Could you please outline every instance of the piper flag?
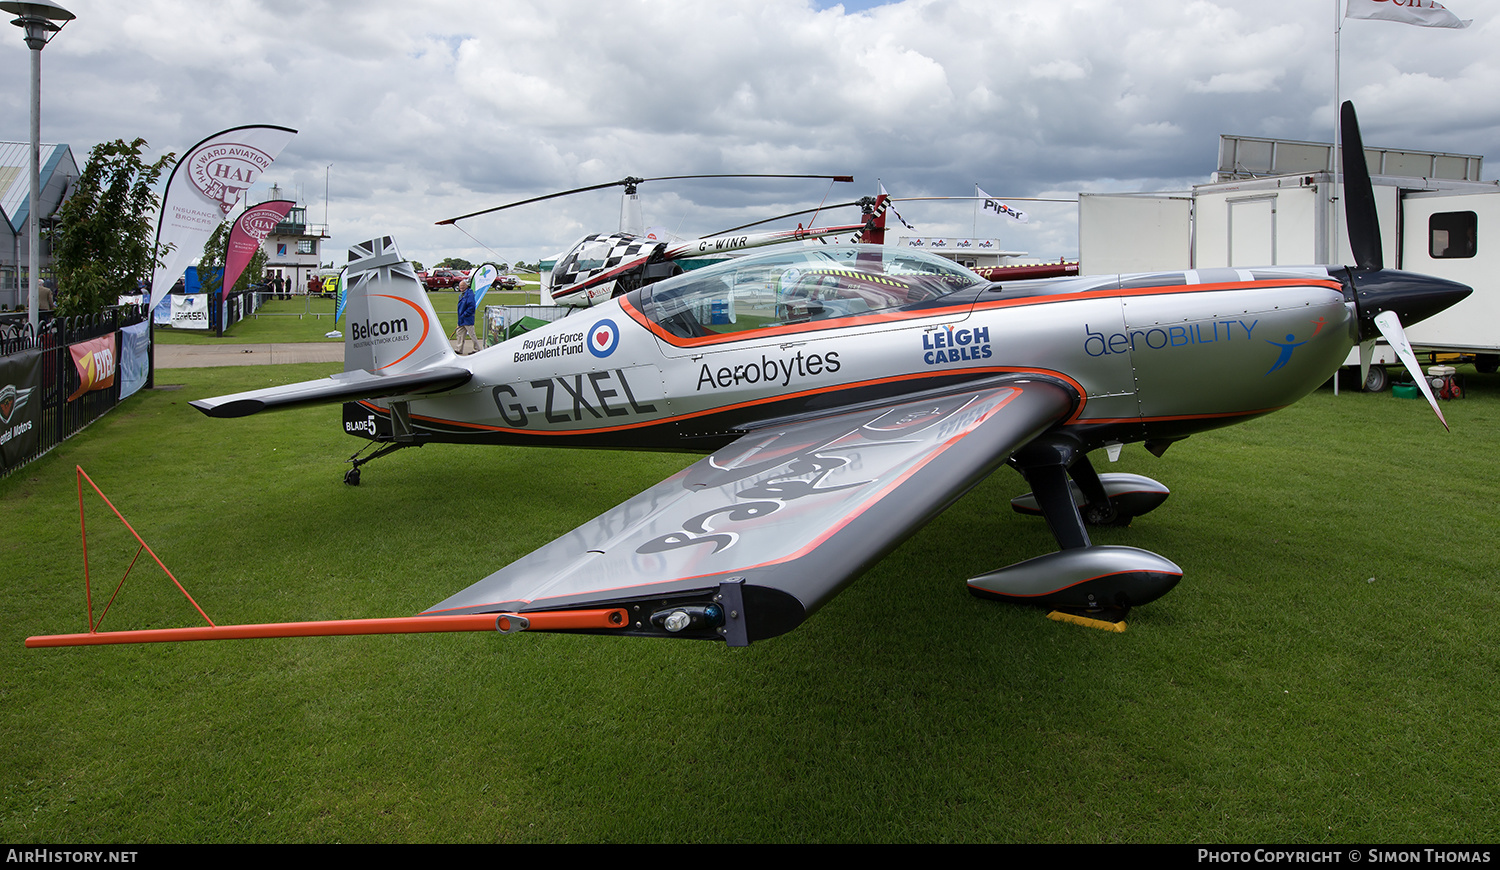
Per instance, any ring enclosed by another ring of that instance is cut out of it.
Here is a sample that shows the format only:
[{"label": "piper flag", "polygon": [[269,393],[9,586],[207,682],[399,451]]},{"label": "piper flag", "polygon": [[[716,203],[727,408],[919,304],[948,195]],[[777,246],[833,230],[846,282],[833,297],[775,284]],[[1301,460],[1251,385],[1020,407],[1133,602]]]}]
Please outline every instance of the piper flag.
[{"label": "piper flag", "polygon": [[981,210],[999,216],[1005,216],[1022,223],[1029,223],[1029,215],[1016,209],[1001,201],[992,197],[986,193],[976,183],[976,195],[983,201]]},{"label": "piper flag", "polygon": [[226,298],[230,290],[235,284],[266,237],[278,223],[284,219],[294,205],[293,201],[273,200],[256,205],[244,211],[232,226],[226,250],[226,267],[221,289],[221,298]]},{"label": "piper flag", "polygon": [[1437,27],[1459,29],[1469,27],[1473,19],[1462,20],[1434,0],[1347,0],[1346,18],[1386,20],[1427,27]]},{"label": "piper flag", "polygon": [[170,246],[153,277],[151,300],[152,307],[165,296],[193,259],[199,256],[207,239],[225,218],[249,187],[274,160],[296,132],[290,128],[275,126],[245,126],[226,130],[204,139],[188,151],[174,169],[165,189],[157,234],[157,245]]}]

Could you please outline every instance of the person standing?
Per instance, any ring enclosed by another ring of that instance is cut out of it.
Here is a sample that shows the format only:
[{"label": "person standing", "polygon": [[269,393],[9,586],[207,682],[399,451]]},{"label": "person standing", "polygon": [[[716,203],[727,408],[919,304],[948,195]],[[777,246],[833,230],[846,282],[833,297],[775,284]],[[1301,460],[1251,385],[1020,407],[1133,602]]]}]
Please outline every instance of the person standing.
[{"label": "person standing", "polygon": [[455,334],[455,338],[458,342],[457,352],[462,356],[467,342],[472,339],[475,353],[481,348],[474,330],[476,310],[476,303],[469,279],[463,279],[459,285],[461,294],[457,306],[458,324]]}]

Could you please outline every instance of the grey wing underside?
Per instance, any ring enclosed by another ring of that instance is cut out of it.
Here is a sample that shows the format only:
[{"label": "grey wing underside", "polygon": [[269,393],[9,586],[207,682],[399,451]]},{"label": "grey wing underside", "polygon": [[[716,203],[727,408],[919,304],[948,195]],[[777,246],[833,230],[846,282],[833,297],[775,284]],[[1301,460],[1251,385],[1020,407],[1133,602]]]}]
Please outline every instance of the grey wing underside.
[{"label": "grey wing underside", "polygon": [[734,623],[716,633],[733,643],[774,636],[794,628],[869,566],[929,521],[1031,439],[1068,416],[1076,402],[1074,392],[1055,382],[1031,380],[754,430],[703,460],[425,611],[429,614],[533,611],[625,606],[632,615],[629,633],[660,634],[648,621],[651,611],[672,604],[712,601],[727,588],[738,607]]},{"label": "grey wing underside", "polygon": [[441,367],[402,374],[388,375],[359,370],[337,374],[323,379],[192,401],[191,405],[211,417],[228,418],[245,416],[267,410],[285,409],[316,404],[438,392],[461,386],[473,377],[468,369],[456,367]]}]

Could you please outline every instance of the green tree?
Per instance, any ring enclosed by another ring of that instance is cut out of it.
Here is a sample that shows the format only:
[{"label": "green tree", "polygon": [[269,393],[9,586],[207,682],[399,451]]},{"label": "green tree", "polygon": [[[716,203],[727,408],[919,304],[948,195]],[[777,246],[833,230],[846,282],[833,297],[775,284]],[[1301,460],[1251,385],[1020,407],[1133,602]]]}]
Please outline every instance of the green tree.
[{"label": "green tree", "polygon": [[[205,292],[212,294],[219,292],[226,265],[228,240],[233,224],[226,221],[218,226],[205,244],[198,266],[199,282]],[[230,292],[242,292],[261,281],[267,257],[263,248],[258,247]]]},{"label": "green tree", "polygon": [[130,143],[120,140],[96,145],[69,199],[62,206],[59,225],[53,234],[53,261],[58,283],[55,304],[59,313],[67,316],[94,313],[116,304],[119,296],[136,293],[139,280],[148,279],[164,252],[154,247],[155,229],[153,220],[160,202],[153,188],[163,171],[173,165],[176,156],[169,153],[148,167],[140,157],[146,140],[139,138]]},{"label": "green tree", "polygon": [[468,261],[461,258],[453,258],[449,257],[436,264],[438,268],[446,268],[458,270],[469,270],[475,267]]},{"label": "green tree", "polygon": [[419,261],[412,260],[411,263],[413,270],[419,272],[424,270],[423,264]]}]

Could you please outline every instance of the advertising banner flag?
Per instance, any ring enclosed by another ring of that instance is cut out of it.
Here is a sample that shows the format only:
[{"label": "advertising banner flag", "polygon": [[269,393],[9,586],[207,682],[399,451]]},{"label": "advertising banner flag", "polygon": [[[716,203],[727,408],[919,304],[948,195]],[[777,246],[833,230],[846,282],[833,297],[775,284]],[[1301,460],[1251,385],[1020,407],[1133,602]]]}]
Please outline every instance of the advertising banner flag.
[{"label": "advertising banner flag", "polygon": [[499,276],[499,269],[494,263],[484,263],[474,271],[471,281],[471,288],[474,294],[476,307],[481,305],[484,296]]},{"label": "advertising banner flag", "polygon": [[39,442],[39,427],[41,403],[41,351],[27,351],[0,358],[0,470],[6,470],[18,465],[37,450]]},{"label": "advertising banner flag", "polygon": [[195,293],[186,295],[170,295],[171,307],[170,325],[175,329],[209,329],[208,293]]},{"label": "advertising banner flag", "polygon": [[149,353],[150,331],[149,324],[143,322],[122,328],[119,333],[121,342],[120,352],[119,373],[121,386],[120,399],[125,399],[137,391],[145,384],[149,371]]},{"label": "advertising banner flag", "polygon": [[117,356],[115,333],[68,346],[80,382],[79,386],[65,401],[73,401],[87,392],[106,389],[113,386],[115,381]]},{"label": "advertising banner flag", "polygon": [[272,200],[251,207],[241,214],[232,227],[226,249],[225,272],[221,290],[221,299],[226,298],[264,240],[279,222],[285,219],[295,202],[283,200]]},{"label": "advertising banner flag", "polygon": [[226,130],[204,139],[188,151],[175,167],[164,192],[156,242],[172,246],[163,257],[163,265],[154,272],[151,297],[153,305],[165,295],[191,262],[199,256],[208,238],[234,207],[244,193],[274,160],[297,131],[280,126],[246,126]]},{"label": "advertising banner flag", "polygon": [[337,294],[336,309],[334,319],[335,326],[337,326],[338,321],[342,316],[346,307],[347,301],[347,274],[348,268],[346,266],[341,269],[337,279]]},{"label": "advertising banner flag", "polygon": [[1469,27],[1473,19],[1461,19],[1434,0],[1348,0],[1345,17],[1351,19],[1369,19],[1394,21],[1418,26],[1460,29]]},{"label": "advertising banner flag", "polygon": [[976,194],[983,202],[980,210],[998,216],[1005,216],[1022,223],[1029,223],[1029,215],[1016,209],[1001,201],[990,196],[976,185]]}]

